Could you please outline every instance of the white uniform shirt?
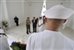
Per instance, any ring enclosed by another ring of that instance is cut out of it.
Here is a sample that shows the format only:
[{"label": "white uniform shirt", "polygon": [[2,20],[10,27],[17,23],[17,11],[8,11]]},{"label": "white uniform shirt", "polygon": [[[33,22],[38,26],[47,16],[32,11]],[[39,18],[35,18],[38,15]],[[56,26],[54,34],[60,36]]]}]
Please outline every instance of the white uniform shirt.
[{"label": "white uniform shirt", "polygon": [[43,19],[39,19],[39,25],[43,24]]},{"label": "white uniform shirt", "polygon": [[[38,25],[39,25],[38,30],[40,32],[44,30],[44,25],[42,25],[43,23],[43,19],[40,19]],[[41,25],[41,26],[40,27],[40,25]]]},{"label": "white uniform shirt", "polygon": [[[0,50],[10,50],[9,47],[8,40],[7,42],[7,37],[3,35],[0,35]],[[1,33],[4,31],[2,30],[0,30],[1,31],[3,31]]]},{"label": "white uniform shirt", "polygon": [[6,36],[2,35],[2,37],[0,34],[0,50],[10,50],[9,47],[9,46]]},{"label": "white uniform shirt", "polygon": [[30,36],[28,41],[26,50],[74,50],[74,42],[68,38],[64,36],[64,35],[59,32],[52,31],[46,30],[45,31],[33,34]]}]

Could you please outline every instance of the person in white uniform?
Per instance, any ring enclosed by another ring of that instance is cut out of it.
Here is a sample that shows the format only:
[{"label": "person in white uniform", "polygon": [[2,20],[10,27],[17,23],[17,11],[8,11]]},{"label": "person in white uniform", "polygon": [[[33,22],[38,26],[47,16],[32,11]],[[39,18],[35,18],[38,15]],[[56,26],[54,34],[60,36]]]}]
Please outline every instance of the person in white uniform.
[{"label": "person in white uniform", "polygon": [[62,5],[58,5],[54,6],[49,9],[45,12],[45,23],[46,29],[43,31],[38,33],[32,34],[29,38],[27,43],[27,47],[26,50],[74,50],[74,41],[67,37],[62,34],[59,30],[59,29],[66,21],[74,12],[70,9],[65,7]]},{"label": "person in white uniform", "polygon": [[0,26],[0,50],[10,50],[9,47],[9,45],[7,40],[6,33],[5,35],[3,28],[2,30]]},{"label": "person in white uniform", "polygon": [[43,25],[43,18],[41,17],[39,17],[38,26],[38,31],[40,32],[44,30]]}]

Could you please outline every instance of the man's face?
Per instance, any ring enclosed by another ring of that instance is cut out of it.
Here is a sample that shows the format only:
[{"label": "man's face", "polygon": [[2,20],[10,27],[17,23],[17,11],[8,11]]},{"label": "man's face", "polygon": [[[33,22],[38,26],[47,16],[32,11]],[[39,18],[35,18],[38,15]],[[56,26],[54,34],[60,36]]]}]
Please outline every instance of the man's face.
[{"label": "man's face", "polygon": [[32,18],[35,19],[35,17]]},{"label": "man's face", "polygon": [[29,19],[29,17],[26,18]]}]

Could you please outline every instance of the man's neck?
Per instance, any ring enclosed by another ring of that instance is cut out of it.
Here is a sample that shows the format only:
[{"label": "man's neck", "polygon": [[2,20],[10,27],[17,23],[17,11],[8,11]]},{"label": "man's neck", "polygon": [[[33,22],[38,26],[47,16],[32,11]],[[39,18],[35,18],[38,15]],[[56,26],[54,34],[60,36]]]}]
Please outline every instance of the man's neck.
[{"label": "man's neck", "polygon": [[58,29],[51,28],[47,28],[47,30],[56,31],[58,31]]}]

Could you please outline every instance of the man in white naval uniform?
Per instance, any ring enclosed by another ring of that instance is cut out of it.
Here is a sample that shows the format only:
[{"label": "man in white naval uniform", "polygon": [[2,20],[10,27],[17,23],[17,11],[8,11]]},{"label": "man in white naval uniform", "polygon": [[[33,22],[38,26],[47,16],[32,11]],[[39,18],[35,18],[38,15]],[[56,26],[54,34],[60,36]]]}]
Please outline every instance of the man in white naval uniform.
[{"label": "man in white naval uniform", "polygon": [[38,24],[38,31],[40,32],[44,30],[43,28],[42,30],[43,24],[43,18],[41,17],[39,17]]},{"label": "man in white naval uniform", "polygon": [[10,50],[9,47],[9,46],[6,35],[5,34],[3,28],[2,30],[0,26],[0,50]]},{"label": "man in white naval uniform", "polygon": [[27,46],[26,50],[74,50],[74,41],[63,35],[59,30],[59,29],[66,21],[74,12],[71,10],[61,5],[58,5],[54,6],[49,9],[45,12],[45,18],[46,16],[45,21],[46,30],[43,31],[38,33],[32,34],[29,38],[28,43],[27,41]]}]

